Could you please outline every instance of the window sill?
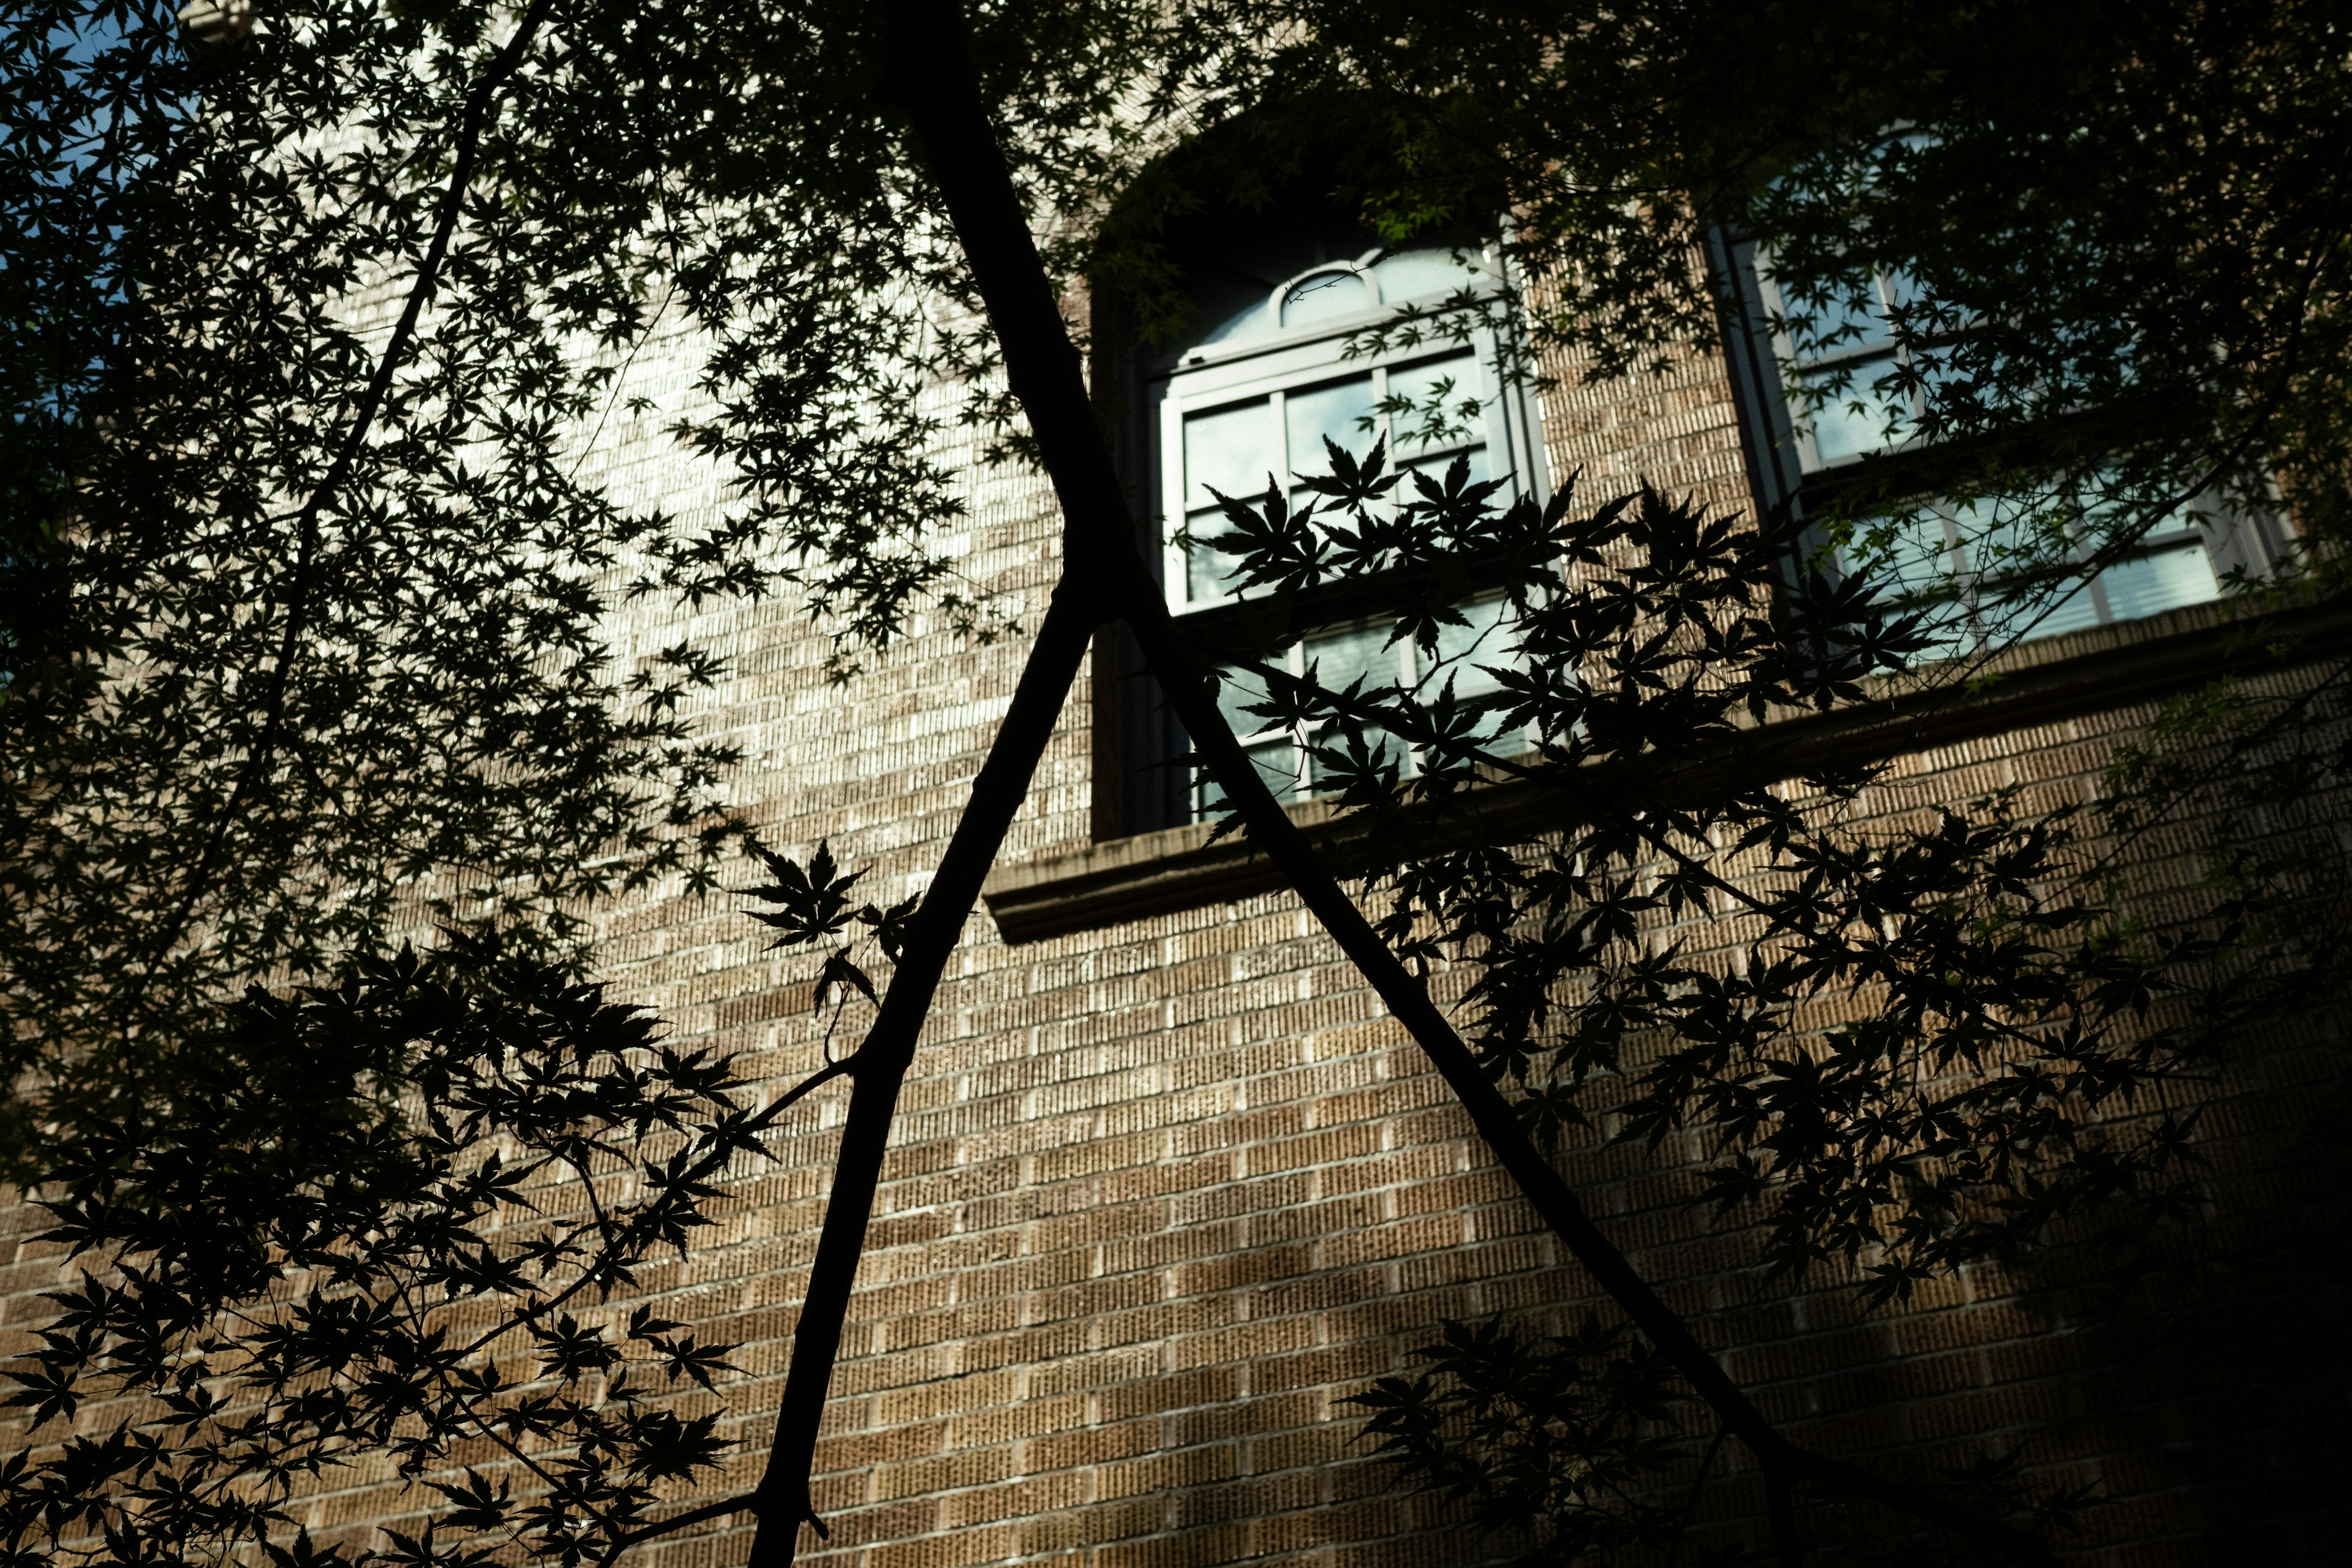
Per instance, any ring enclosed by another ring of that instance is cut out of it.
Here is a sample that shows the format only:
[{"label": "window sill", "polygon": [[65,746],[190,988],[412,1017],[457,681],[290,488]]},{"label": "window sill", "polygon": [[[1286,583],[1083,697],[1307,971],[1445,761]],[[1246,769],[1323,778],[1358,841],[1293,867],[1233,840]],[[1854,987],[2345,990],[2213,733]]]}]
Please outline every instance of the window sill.
[{"label": "window sill", "polygon": [[[1989,663],[1972,690],[1890,682],[1885,695],[1827,713],[1796,710],[1772,715],[1683,770],[1690,786],[1720,771],[1765,765],[1785,778],[1832,763],[1901,754],[2155,699],[2204,680],[2303,662],[2352,646],[2352,601],[2320,603],[2284,611],[2264,625],[2259,642],[2248,638],[2242,601],[2221,600],[2141,620],[2090,628],[2008,648]],[[1108,841],[994,870],[983,887],[982,900],[1006,942],[1021,943],[1244,898],[1278,889],[1284,879],[1241,834],[1210,843],[1212,825],[1197,824]],[[1325,802],[1292,805],[1289,815],[1344,874],[1353,834],[1349,820]],[[1482,800],[1482,815],[1510,828],[1542,832],[1545,803],[1533,786],[1503,781]]]}]

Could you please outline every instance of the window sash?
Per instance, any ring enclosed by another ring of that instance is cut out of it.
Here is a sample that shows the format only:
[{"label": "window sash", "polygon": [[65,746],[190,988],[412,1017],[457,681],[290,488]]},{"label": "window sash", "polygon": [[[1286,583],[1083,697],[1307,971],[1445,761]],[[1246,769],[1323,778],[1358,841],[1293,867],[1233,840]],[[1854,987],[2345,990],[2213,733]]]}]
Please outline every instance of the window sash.
[{"label": "window sash", "polygon": [[[1518,668],[1523,661],[1511,650],[1513,636],[1503,595],[1489,592],[1462,602],[1472,626],[1460,631],[1431,659],[1409,637],[1385,642],[1395,623],[1388,618],[1365,617],[1328,626],[1296,640],[1282,653],[1282,668],[1303,679],[1310,663],[1316,665],[1318,684],[1329,690],[1342,690],[1360,675],[1366,689],[1400,686],[1425,700],[1433,699],[1450,678],[1457,700],[1466,703],[1499,692],[1500,685],[1479,667]],[[1318,739],[1301,727],[1272,726],[1245,710],[1264,689],[1255,678],[1244,675],[1222,682],[1218,702],[1239,742],[1279,799],[1307,800],[1321,793],[1307,751]],[[1420,770],[1420,748],[1388,736],[1385,752],[1397,758],[1404,776],[1414,776]],[[1193,816],[1199,820],[1218,805],[1223,795],[1212,780],[1201,779],[1193,786]],[[1489,721],[1479,728],[1488,743],[1507,738],[1498,724]],[[1355,642],[1362,657],[1349,658],[1349,642]]]},{"label": "window sash", "polygon": [[[1328,333],[1310,342],[1285,342],[1200,368],[1181,368],[1171,376],[1160,409],[1159,508],[1165,590],[1171,612],[1182,615],[1235,602],[1244,595],[1207,586],[1197,592],[1192,561],[1178,535],[1191,523],[1212,536],[1226,528],[1213,501],[1193,492],[1185,442],[1187,418],[1263,404],[1263,427],[1273,441],[1287,443],[1292,399],[1300,394],[1360,376],[1370,376],[1369,404],[1376,405],[1391,395],[1393,375],[1434,363],[1463,358],[1475,378],[1475,386],[1457,388],[1457,396],[1476,398],[1481,407],[1466,437],[1407,452],[1408,464],[1442,468],[1455,452],[1483,447],[1490,477],[1507,478],[1510,495],[1524,494],[1532,468],[1531,445],[1513,397],[1494,384],[1496,345],[1492,329],[1479,327],[1463,342],[1427,342],[1347,360],[1333,352],[1351,332]],[[1296,453],[1285,453],[1286,470],[1276,475],[1292,497],[1306,499],[1295,474],[1322,472],[1325,465],[1298,466]],[[1360,457],[1376,435],[1391,434],[1391,416],[1379,415],[1372,433],[1359,432],[1349,447]],[[1255,476],[1240,495],[1253,500],[1263,494],[1264,475]]]}]

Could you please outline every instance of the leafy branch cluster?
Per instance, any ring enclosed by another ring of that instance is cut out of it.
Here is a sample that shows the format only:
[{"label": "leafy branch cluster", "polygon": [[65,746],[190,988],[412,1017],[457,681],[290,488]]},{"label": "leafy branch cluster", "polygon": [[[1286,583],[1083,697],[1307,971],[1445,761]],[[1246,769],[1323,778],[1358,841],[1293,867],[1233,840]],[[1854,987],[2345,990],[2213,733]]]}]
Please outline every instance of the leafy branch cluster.
[{"label": "leafy branch cluster", "polygon": [[1348,1402],[1370,1412],[1361,1436],[1372,1440],[1372,1455],[1463,1510],[1480,1533],[1520,1541],[1541,1560],[1562,1562],[1616,1548],[1659,1543],[1677,1532],[1682,1510],[1659,1501],[1659,1482],[1691,1455],[1676,1417],[1687,1399],[1662,1357],[1622,1325],[1590,1318],[1574,1332],[1529,1342],[1495,1319],[1479,1324],[1445,1321],[1439,1339],[1413,1352],[1426,1370],[1412,1376],[1382,1378]]},{"label": "leafy branch cluster", "polygon": [[[768,1113],[747,1110],[728,1059],[665,1046],[647,1014],[490,938],[457,935],[434,954],[362,959],[341,983],[279,995],[255,988],[157,1068],[169,1076],[116,1121],[97,1121],[46,1199],[54,1240],[86,1258],[28,1356],[7,1370],[30,1426],[0,1474],[0,1532],[18,1563],[270,1562],[404,1568],[505,1561],[513,1551],[566,1564],[606,1561],[641,1531],[670,1486],[706,1479],[725,1451],[715,1403],[695,1413],[694,1390],[711,1391],[731,1349],[641,1304],[625,1317],[601,1303],[712,1221],[716,1180],[730,1163],[754,1152]],[[310,1542],[300,1498],[330,1476],[380,1485],[387,1462],[422,1524],[386,1523],[381,1541]]]},{"label": "leafy branch cluster", "polygon": [[777,909],[750,911],[752,919],[778,931],[770,950],[817,943],[828,946],[845,934],[852,938],[827,954],[813,986],[816,1006],[835,1005],[835,1020],[852,991],[878,1005],[879,994],[866,968],[854,958],[860,935],[869,934],[885,959],[895,963],[903,952],[908,920],[921,900],[916,894],[887,907],[853,901],[853,889],[867,870],[847,871],[836,864],[827,842],[821,842],[806,865],[757,845],[753,849],[773,879],[741,891]]},{"label": "leafy branch cluster", "polygon": [[[2113,910],[2068,892],[2081,856],[2067,813],[2030,817],[2008,794],[1915,822],[1870,809],[1871,767],[1838,767],[1793,785],[1756,719],[1859,696],[1864,677],[1898,668],[1921,642],[1917,615],[1889,616],[1857,579],[1792,597],[1773,592],[1792,563],[1792,531],[1705,515],[1649,491],[1580,512],[1568,491],[1501,508],[1459,463],[1443,483],[1415,473],[1410,499],[1378,446],[1363,462],[1337,453],[1310,505],[1223,500],[1242,580],[1281,600],[1343,585],[1394,617],[1390,639],[1413,638],[1433,672],[1416,689],[1359,679],[1339,691],[1255,655],[1243,660],[1261,696],[1247,710],[1308,732],[1318,777],[1359,816],[1385,941],[1421,964],[1471,961],[1466,1036],[1541,1132],[1584,1125],[1591,1085],[1613,1087],[1615,1136],[1657,1144],[1690,1127],[1715,1151],[1706,1186],[1723,1213],[1759,1214],[1773,1268],[1860,1262],[1869,1300],[1897,1300],[1940,1271],[2000,1252],[2110,1196],[2168,1194],[2188,1161],[2189,1117],[2161,1107],[2198,1060],[2209,1019],[2189,1002],[2194,981],[2239,935],[2226,907],[2197,931],[2129,931]],[[1469,652],[1447,648],[1467,574],[1508,603],[1501,629]],[[1484,808],[1498,779],[1531,798],[1535,814],[1507,817]],[[1475,670],[1491,692],[1456,695]]]},{"label": "leafy branch cluster", "polygon": [[[1764,1562],[1778,1554],[1739,1550],[1722,1538],[1700,1547],[1707,1491],[1729,1433],[1722,1426],[1701,1447],[1689,1428],[1697,1405],[1656,1351],[1628,1327],[1589,1316],[1574,1332],[1536,1338],[1497,1318],[1480,1322],[1442,1321],[1439,1339],[1412,1352],[1423,1371],[1381,1380],[1348,1402],[1370,1412],[1359,1438],[1370,1441],[1370,1456],[1420,1492],[1437,1494],[1484,1544],[1529,1564],[1573,1563],[1613,1552],[1664,1553],[1664,1562],[1735,1563]],[[2035,1490],[2020,1449],[1984,1453],[1942,1471],[1929,1489],[1965,1500],[1987,1517],[2011,1519],[2045,1537],[2073,1529],[2081,1514],[2100,1501],[2092,1485]],[[1960,1563],[1973,1560],[1866,1503],[1801,1494],[1790,1500],[1802,1538],[1829,1561]]]},{"label": "leafy branch cluster", "polygon": [[[210,999],[278,969],[323,972],[340,952],[378,945],[401,907],[576,943],[584,901],[675,872],[696,879],[726,845],[715,790],[733,748],[695,734],[684,709],[721,667],[684,644],[624,663],[606,626],[610,580],[631,551],[661,555],[671,522],[622,506],[581,475],[571,435],[608,409],[649,311],[642,287],[549,204],[542,142],[506,110],[552,69],[560,49],[539,35],[508,75],[478,17],[441,38],[371,4],[270,6],[256,34],[215,67],[188,59],[169,7],[47,1],[12,8],[0,32],[6,90],[5,263],[10,367],[26,416],[5,425],[13,471],[53,477],[0,557],[10,584],[0,807],[0,963],[11,1084],[69,1126],[80,1086],[110,1080],[110,1060],[198,1026]],[[423,323],[396,361],[383,328],[406,304]],[[441,231],[448,241],[437,273],[419,270]]]},{"label": "leafy branch cluster", "polygon": [[[964,570],[964,447],[998,459],[1028,449],[963,254],[887,89],[880,15],[837,0],[759,12],[702,0],[562,7],[271,0],[247,35],[200,47],[166,6],[138,0],[35,0],[0,22],[0,368],[12,415],[0,427],[9,499],[0,546],[0,960],[12,1145],[70,1122],[79,1089],[200,1019],[211,998],[276,972],[324,973],[341,952],[382,945],[404,908],[576,945],[589,903],[673,876],[707,891],[736,826],[723,812],[732,745],[696,734],[689,715],[730,666],[691,640],[632,649],[611,616],[633,595],[703,605],[782,595],[833,635],[837,674],[905,634],[919,612],[985,637],[1017,614]],[[1084,222],[1181,119],[1131,115],[1139,93],[1166,108],[1234,55],[1229,28],[1119,0],[1068,11],[988,13],[980,54],[984,93],[1014,125],[1013,174],[1036,210],[1070,219],[1048,249],[1059,277],[1085,266]],[[617,441],[673,457],[687,489],[647,503],[605,450]],[[682,366],[696,401],[679,411],[638,370]]]}]

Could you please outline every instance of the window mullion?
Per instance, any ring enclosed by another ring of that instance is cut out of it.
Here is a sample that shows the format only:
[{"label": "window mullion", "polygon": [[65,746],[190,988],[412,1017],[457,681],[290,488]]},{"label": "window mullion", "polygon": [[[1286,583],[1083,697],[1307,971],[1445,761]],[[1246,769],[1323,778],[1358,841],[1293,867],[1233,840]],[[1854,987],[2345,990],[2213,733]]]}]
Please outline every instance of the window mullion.
[{"label": "window mullion", "polygon": [[[1303,721],[1295,722],[1291,727],[1293,782],[1290,793],[1292,799],[1304,798],[1309,792],[1308,774],[1312,766],[1307,753],[1308,731]],[[1305,674],[1305,646],[1303,638],[1293,641],[1286,652],[1286,668],[1293,677],[1303,680]]]}]

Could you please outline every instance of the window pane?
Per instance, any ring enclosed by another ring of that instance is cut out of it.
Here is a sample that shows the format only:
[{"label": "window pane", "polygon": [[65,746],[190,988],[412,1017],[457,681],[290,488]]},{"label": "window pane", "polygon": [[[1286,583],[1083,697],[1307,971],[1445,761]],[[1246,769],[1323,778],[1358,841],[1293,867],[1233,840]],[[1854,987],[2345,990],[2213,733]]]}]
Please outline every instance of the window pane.
[{"label": "window pane", "polygon": [[1385,304],[1446,297],[1484,279],[1484,268],[1466,252],[1461,259],[1447,248],[1423,248],[1391,253],[1381,258],[1371,268]]},{"label": "window pane", "polygon": [[1357,624],[1321,630],[1303,639],[1303,658],[1317,668],[1317,684],[1338,692],[1360,677],[1367,689],[1400,685],[1405,678],[1402,647],[1408,645],[1386,646],[1392,627],[1389,623]]},{"label": "window pane", "polygon": [[2145,522],[2146,498],[2133,494],[2122,477],[2109,470],[2091,475],[2082,489],[2084,525],[2094,545],[2105,542],[2124,530],[2133,530],[2146,543],[2168,542],[2196,528],[2196,516],[2189,502],[2178,502],[2154,522]]},{"label": "window pane", "polygon": [[[1286,741],[1248,748],[1246,753],[1277,799],[1287,800],[1299,794],[1299,768],[1297,752]],[[1204,776],[1200,781],[1197,816],[1204,817],[1223,805],[1226,796],[1214,778]]]},{"label": "window pane", "polygon": [[1929,595],[1950,588],[1956,574],[1942,517],[1932,511],[1898,518],[1878,517],[1858,521],[1845,553],[1849,570],[1875,583],[1890,596]]},{"label": "window pane", "polygon": [[[2029,602],[1987,597],[1988,634],[1997,642],[2006,635],[2018,635],[2027,641],[2059,635],[2098,624],[2097,607],[2088,586],[2076,582],[2068,582],[2034,595]],[[2025,624],[2027,617],[2039,615],[2040,619],[2030,626]],[[2067,595],[2062,601],[2055,595]]]},{"label": "window pane", "polygon": [[1953,514],[1961,540],[1966,564],[1969,570],[1993,575],[2010,574],[2071,560],[2075,552],[2066,509],[2043,497],[2029,495],[1979,499],[1955,508]]},{"label": "window pane", "polygon": [[1819,302],[1786,301],[1791,343],[1800,359],[1888,341],[1892,333],[1878,296],[1874,279],[1871,290],[1866,297],[1833,297]]},{"label": "window pane", "polygon": [[1219,710],[1237,737],[1249,737],[1269,729],[1269,721],[1264,717],[1245,711],[1248,707],[1264,703],[1267,698],[1265,680],[1255,673],[1226,667],[1222,672],[1223,679],[1219,682],[1217,698]]},{"label": "window pane", "polygon": [[1360,458],[1367,453],[1377,437],[1362,424],[1374,418],[1373,380],[1370,373],[1288,395],[1285,401],[1289,471],[1305,477],[1328,474],[1330,466],[1323,443],[1326,437]]},{"label": "window pane", "polygon": [[1211,486],[1234,498],[1252,499],[1264,495],[1270,474],[1278,475],[1284,468],[1283,455],[1269,401],[1262,400],[1185,417],[1183,424],[1184,460],[1186,479],[1184,506],[1188,511],[1213,504],[1209,492]]},{"label": "window pane", "polygon": [[1483,437],[1483,403],[1479,395],[1481,383],[1475,353],[1465,352],[1391,371],[1387,379],[1391,403],[1410,404],[1412,412],[1393,414],[1391,418],[1394,444],[1401,458],[1450,448]]},{"label": "window pane", "polygon": [[1921,663],[1948,658],[1965,649],[1972,640],[1967,604],[1958,594],[1958,569],[1943,518],[1932,510],[1906,516],[1860,520],[1841,557],[1847,570],[1876,584],[1889,620],[1916,614],[1919,617],[1918,632],[1931,640],[1910,658]]},{"label": "window pane", "polygon": [[[1494,597],[1464,604],[1458,607],[1469,624],[1465,626],[1444,626],[1440,628],[1436,658],[1428,661],[1422,679],[1428,689],[1423,695],[1432,697],[1450,677],[1457,695],[1465,697],[1496,689],[1496,681],[1479,667],[1515,668],[1519,663],[1513,651],[1514,637],[1504,618],[1509,605],[1505,598]],[[1421,664],[1424,656],[1414,650],[1415,664]]]},{"label": "window pane", "polygon": [[1842,386],[1832,381],[1821,386],[1822,402],[1810,415],[1819,461],[1825,462],[1882,449],[1906,437],[1911,423],[1907,407],[1883,398],[1871,384],[1893,368],[1893,361],[1878,359],[1860,362]]},{"label": "window pane", "polygon": [[[1409,644],[1388,645],[1392,623],[1379,622],[1333,627],[1308,637],[1302,642],[1303,663],[1313,667],[1317,684],[1337,693],[1361,678],[1366,692],[1404,684]],[[1375,728],[1367,726],[1364,736],[1377,754],[1402,762],[1404,749],[1395,737]],[[1318,786],[1327,777],[1326,771],[1309,757],[1310,784]],[[1344,734],[1334,728],[1317,737],[1319,744],[1340,744]]]},{"label": "window pane", "polygon": [[[1433,700],[1450,678],[1458,700],[1490,695],[1500,689],[1487,668],[1517,669],[1525,663],[1516,648],[1517,635],[1507,617],[1509,603],[1499,595],[1459,605],[1469,625],[1440,627],[1436,660],[1427,660],[1420,694],[1423,700]],[[1515,741],[1497,745],[1504,738],[1503,710],[1498,707],[1483,711],[1470,734],[1474,742],[1507,755],[1524,750],[1524,731],[1514,731]],[[1425,662],[1416,648],[1416,663]]]},{"label": "window pane", "polygon": [[1221,510],[1205,510],[1190,515],[1186,524],[1194,542],[1186,550],[1186,600],[1197,604],[1216,599],[1233,587],[1227,580],[1239,560],[1203,542],[1217,539],[1230,531],[1230,525]]},{"label": "window pane", "polygon": [[2218,598],[2221,590],[2202,545],[2190,545],[2122,563],[2106,570],[2101,578],[2113,616],[2119,620],[2137,618]]},{"label": "window pane", "polygon": [[1284,298],[1281,323],[1286,327],[1296,327],[1361,314],[1371,307],[1371,300],[1363,279],[1352,271],[1338,270],[1314,274],[1294,286]]}]

